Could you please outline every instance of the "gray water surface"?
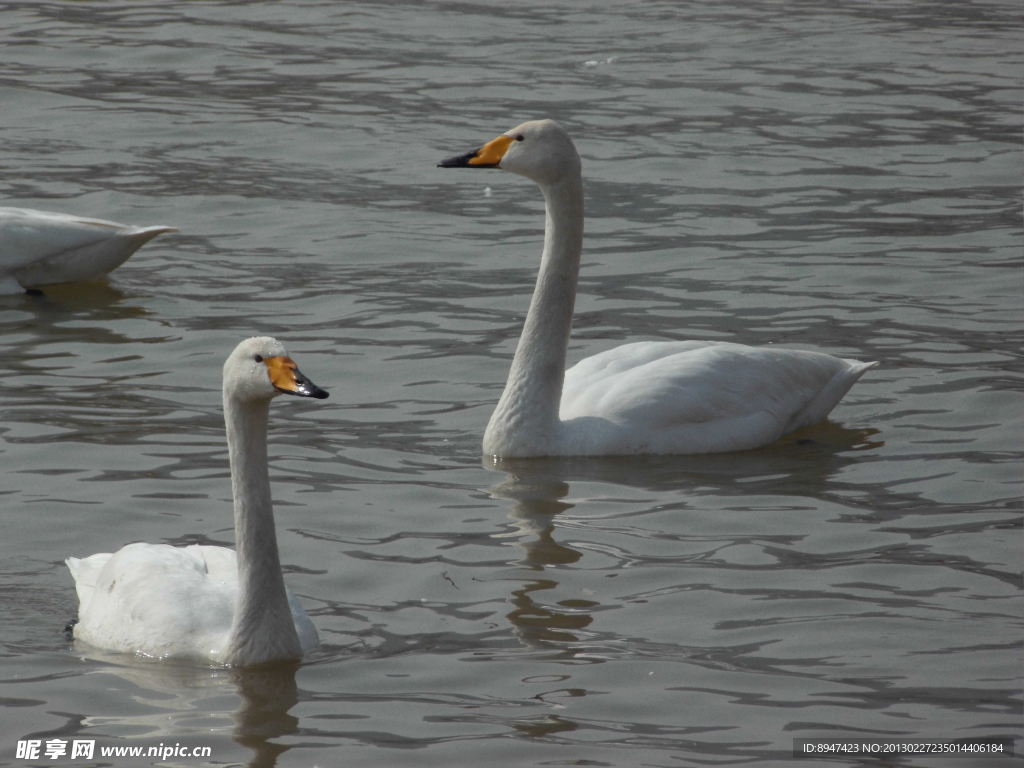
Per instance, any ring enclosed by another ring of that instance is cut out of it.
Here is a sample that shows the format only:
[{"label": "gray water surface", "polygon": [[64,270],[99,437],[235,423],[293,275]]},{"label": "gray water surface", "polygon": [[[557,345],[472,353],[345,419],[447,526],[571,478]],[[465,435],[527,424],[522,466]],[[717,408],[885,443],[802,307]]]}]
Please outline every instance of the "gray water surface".
[{"label": "gray water surface", "polygon": [[[0,643],[1,765],[14,765],[18,739],[90,738],[100,746],[210,745],[210,759],[45,761],[49,765],[460,766],[789,766],[794,737],[931,739],[1022,735],[1021,723],[1021,70],[1020,8],[1013,2],[620,2],[614,3],[0,2],[0,203],[181,229],[146,246],[105,282],[47,288],[42,296],[0,297]],[[539,116],[567,126],[583,156],[588,224],[570,363],[626,341],[694,338],[792,346],[878,362],[824,423],[758,451],[716,456],[490,462],[480,456],[480,436],[503,385],[539,264],[543,201],[529,181],[496,171],[443,171],[435,163]],[[130,659],[75,646],[62,631],[78,605],[63,558],[113,550],[131,541],[232,544],[230,485],[220,401],[220,366],[241,337],[267,333],[281,339],[307,375],[332,393],[328,401],[275,400],[269,451],[285,578],[312,615],[324,645],[298,667],[244,672]],[[916,757],[898,765],[983,765],[983,761]],[[859,764],[840,757],[800,765]]]}]

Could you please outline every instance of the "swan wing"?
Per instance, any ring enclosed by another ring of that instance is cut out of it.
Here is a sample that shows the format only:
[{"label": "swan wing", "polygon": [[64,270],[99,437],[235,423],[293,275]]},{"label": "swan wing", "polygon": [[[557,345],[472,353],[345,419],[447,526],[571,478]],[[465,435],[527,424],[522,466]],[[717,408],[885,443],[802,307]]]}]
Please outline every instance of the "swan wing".
[{"label": "swan wing", "polygon": [[237,554],[235,550],[224,547],[203,545],[192,545],[183,548],[201,558],[205,566],[208,577],[212,580],[217,581],[232,582],[237,581]]},{"label": "swan wing", "polygon": [[136,227],[109,221],[28,209],[0,207],[0,273],[6,281],[15,280],[21,285],[38,285],[99,278],[117,267],[147,241],[160,234],[178,230],[167,226]]},{"label": "swan wing", "polygon": [[67,251],[107,240],[127,227],[118,223],[57,213],[15,208],[0,208],[0,258],[5,269],[16,269]]},{"label": "swan wing", "polygon": [[[237,575],[230,576],[224,565],[235,555],[230,549],[216,556],[208,551],[221,548],[192,546],[183,548],[139,543],[126,546],[108,558],[96,574],[89,601],[80,607],[80,621],[75,627],[75,637],[92,645],[114,651],[133,652],[156,657],[171,656],[191,656],[217,660],[224,651],[232,623],[237,593]],[[215,564],[214,571],[221,578],[212,578],[207,565],[208,559]]]},{"label": "swan wing", "polygon": [[572,450],[607,453],[690,453],[741,450],[772,442],[783,434],[822,420],[870,365],[809,351],[753,347],[728,343],[689,341],[685,342],[646,342],[624,345],[586,359],[566,372],[560,413]]}]

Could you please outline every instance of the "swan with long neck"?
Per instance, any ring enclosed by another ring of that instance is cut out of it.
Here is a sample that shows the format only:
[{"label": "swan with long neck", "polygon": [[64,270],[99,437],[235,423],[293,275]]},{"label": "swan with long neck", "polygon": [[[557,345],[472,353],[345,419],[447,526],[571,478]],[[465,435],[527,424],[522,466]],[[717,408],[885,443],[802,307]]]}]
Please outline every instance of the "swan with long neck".
[{"label": "swan with long neck", "polygon": [[329,395],[302,375],[279,342],[267,336],[241,341],[224,365],[223,399],[231,473],[237,551],[221,547],[196,545],[180,548],[167,545],[129,544],[115,553],[101,553],[83,559],[69,558],[66,562],[74,578],[80,603],[78,620],[74,627],[75,638],[98,648],[155,657],[190,657],[238,666],[300,658],[319,644],[316,628],[283,580],[274,525],[267,457],[268,416],[270,400],[280,393],[322,399]]},{"label": "swan with long neck", "polygon": [[105,220],[88,218],[61,213],[0,206],[0,295],[22,293],[28,287],[101,278],[120,265],[145,243],[161,234],[178,232],[177,228],[166,226],[133,226]]},{"label": "swan with long neck", "polygon": [[809,351],[751,347],[732,343],[697,341],[632,343],[585,359],[566,372],[565,366],[582,249],[584,210],[580,160],[569,134],[553,120],[525,122],[474,151],[441,161],[439,168],[499,168],[531,179],[542,189],[546,211],[544,245],[537,282],[504,390],[484,432],[483,453],[497,457],[707,453],[748,449],[772,443],[785,433],[822,421],[866,370],[876,365]]}]

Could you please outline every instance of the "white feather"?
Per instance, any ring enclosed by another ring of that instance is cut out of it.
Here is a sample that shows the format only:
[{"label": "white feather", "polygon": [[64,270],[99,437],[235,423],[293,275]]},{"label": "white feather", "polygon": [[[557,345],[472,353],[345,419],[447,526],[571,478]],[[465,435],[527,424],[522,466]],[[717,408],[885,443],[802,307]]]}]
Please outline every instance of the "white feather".
[{"label": "white feather", "polygon": [[23,292],[24,287],[101,278],[119,266],[144,244],[160,234],[179,231],[173,227],[163,226],[137,227],[114,222],[30,209],[0,207],[0,294]]}]

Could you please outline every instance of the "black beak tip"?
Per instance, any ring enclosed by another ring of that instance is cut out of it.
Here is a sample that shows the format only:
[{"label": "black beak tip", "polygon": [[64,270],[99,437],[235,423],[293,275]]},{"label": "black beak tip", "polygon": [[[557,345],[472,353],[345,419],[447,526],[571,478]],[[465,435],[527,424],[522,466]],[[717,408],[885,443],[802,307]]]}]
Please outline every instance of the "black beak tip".
[{"label": "black beak tip", "polygon": [[321,400],[329,398],[329,393],[325,390],[319,387],[308,380],[300,381],[296,394],[303,397],[308,397]]},{"label": "black beak tip", "polygon": [[465,154],[451,157],[441,160],[436,167],[445,168],[471,168],[476,167],[469,164],[469,161],[478,156],[478,150],[476,150]]},{"label": "black beak tip", "polygon": [[317,386],[307,379],[303,375],[299,374],[296,381],[297,387],[293,390],[276,387],[277,391],[283,394],[301,397],[308,397],[316,399],[326,399],[330,396],[327,391]]}]

